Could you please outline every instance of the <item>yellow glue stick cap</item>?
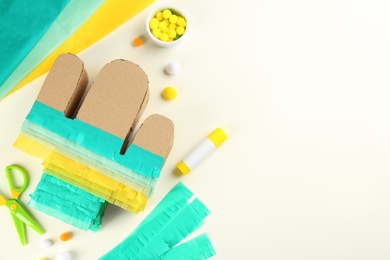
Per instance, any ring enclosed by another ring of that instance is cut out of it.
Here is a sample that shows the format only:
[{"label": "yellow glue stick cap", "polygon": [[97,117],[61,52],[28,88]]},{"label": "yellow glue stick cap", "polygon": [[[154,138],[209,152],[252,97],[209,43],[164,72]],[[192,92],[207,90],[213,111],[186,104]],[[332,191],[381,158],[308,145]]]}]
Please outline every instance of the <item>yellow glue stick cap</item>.
[{"label": "yellow glue stick cap", "polygon": [[190,170],[186,164],[182,161],[180,161],[176,166],[177,169],[184,175],[188,174],[190,171]]},{"label": "yellow glue stick cap", "polygon": [[215,146],[217,147],[223,143],[227,138],[227,136],[225,132],[220,128],[216,128],[211,134],[209,134],[207,138],[212,141]]}]

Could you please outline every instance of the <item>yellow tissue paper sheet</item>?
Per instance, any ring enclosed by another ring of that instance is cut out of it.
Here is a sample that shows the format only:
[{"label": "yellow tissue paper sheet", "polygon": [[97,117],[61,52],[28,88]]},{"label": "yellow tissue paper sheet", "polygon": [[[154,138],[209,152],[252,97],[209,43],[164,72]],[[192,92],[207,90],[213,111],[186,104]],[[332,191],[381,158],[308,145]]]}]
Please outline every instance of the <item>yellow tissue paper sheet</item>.
[{"label": "yellow tissue paper sheet", "polygon": [[138,13],[154,1],[155,0],[106,0],[101,6],[80,28],[48,57],[10,91],[8,95],[14,92],[33,80],[47,72],[51,67],[58,56],[63,53],[71,53],[76,54],[82,51],[104,37],[118,27]]}]

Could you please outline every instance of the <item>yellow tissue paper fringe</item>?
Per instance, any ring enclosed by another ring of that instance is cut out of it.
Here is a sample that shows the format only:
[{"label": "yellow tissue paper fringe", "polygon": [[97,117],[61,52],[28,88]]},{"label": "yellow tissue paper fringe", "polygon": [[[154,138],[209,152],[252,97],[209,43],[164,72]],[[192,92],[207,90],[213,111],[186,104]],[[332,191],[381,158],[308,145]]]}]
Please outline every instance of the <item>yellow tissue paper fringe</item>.
[{"label": "yellow tissue paper fringe", "polygon": [[60,54],[67,53],[71,53],[76,54],[82,51],[104,37],[119,26],[138,13],[154,1],[155,0],[106,0],[101,6],[78,30],[59,47],[17,85],[9,92],[7,96],[14,92],[38,77],[49,71],[55,60]]},{"label": "yellow tissue paper fringe", "polygon": [[42,145],[20,134],[14,144],[15,147],[26,153],[39,158],[44,159],[43,165],[46,167],[45,172],[84,190],[111,203],[121,207],[129,211],[136,213],[143,211],[146,205],[147,197],[143,194],[94,170],[53,151]]},{"label": "yellow tissue paper fringe", "polygon": [[95,171],[64,156],[53,152],[48,159],[44,161],[43,165],[48,169],[44,170],[49,174],[53,175],[58,178],[86,191],[109,202],[109,203],[117,205],[127,210],[138,213],[144,209],[146,204],[147,198],[144,194],[140,193],[129,187]]},{"label": "yellow tissue paper fringe", "polygon": [[[59,147],[53,144],[26,131],[22,131],[19,136],[23,136],[24,138],[22,142],[28,143],[33,148],[29,148],[30,152],[24,151],[28,154],[42,159],[46,159],[51,151],[58,153],[73,160],[78,162],[83,165],[109,177],[125,185],[130,187],[135,190],[143,193],[148,197],[151,195],[152,191],[150,187],[150,183],[145,183],[141,184],[137,182],[133,181],[129,178],[124,177],[106,169],[98,166],[85,159],[75,155],[70,152]],[[50,150],[44,150],[38,154],[39,151],[46,148]]]},{"label": "yellow tissue paper fringe", "polygon": [[45,159],[51,154],[52,150],[28,138],[23,135],[19,135],[13,145],[16,148],[30,155],[41,159]]}]

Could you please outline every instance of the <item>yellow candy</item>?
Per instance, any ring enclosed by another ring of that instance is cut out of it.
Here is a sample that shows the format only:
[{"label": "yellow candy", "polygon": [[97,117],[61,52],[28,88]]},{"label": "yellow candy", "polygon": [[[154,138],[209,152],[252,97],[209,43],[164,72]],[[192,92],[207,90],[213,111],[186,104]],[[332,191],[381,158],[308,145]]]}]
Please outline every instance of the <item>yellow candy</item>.
[{"label": "yellow candy", "polygon": [[167,27],[170,29],[176,30],[177,26],[177,25],[172,23]]},{"label": "yellow candy", "polygon": [[163,18],[167,19],[170,18],[171,14],[172,16],[172,13],[169,9],[165,9],[167,10],[164,10],[162,14]]},{"label": "yellow candy", "polygon": [[161,21],[165,23],[167,27],[170,25],[170,21],[167,19],[163,19],[165,20]]},{"label": "yellow candy", "polygon": [[178,16],[173,14],[173,16],[172,14],[169,18],[170,23],[175,24],[177,23],[178,17]]},{"label": "yellow candy", "polygon": [[161,34],[161,30],[157,28],[156,28],[152,30],[152,34],[157,38],[159,38]]},{"label": "yellow candy", "polygon": [[162,21],[163,19],[163,14],[160,10],[160,12],[157,12],[155,16],[159,21]]},{"label": "yellow candy", "polygon": [[177,20],[177,25],[180,26],[185,27],[186,26],[186,22],[184,18],[180,16],[179,16]]},{"label": "yellow candy", "polygon": [[183,35],[184,31],[185,31],[184,27],[180,26],[179,25],[176,29],[177,34],[179,35]]},{"label": "yellow candy", "polygon": [[175,38],[177,34],[175,30],[171,29],[168,31],[168,35],[170,39],[174,39]]},{"label": "yellow candy", "polygon": [[169,37],[167,33],[161,33],[161,34],[159,38],[160,40],[164,41],[168,41]]},{"label": "yellow candy", "polygon": [[149,25],[150,29],[154,29],[158,27],[159,22],[157,18],[152,18],[149,23]]},{"label": "yellow candy", "polygon": [[159,22],[158,27],[161,31],[164,31],[167,27],[167,25],[162,21],[163,22]]},{"label": "yellow candy", "polygon": [[176,40],[180,36],[184,34],[186,29],[186,22],[185,18],[177,14],[173,14],[171,10],[166,9],[156,13],[154,17],[149,21],[149,27],[153,35],[158,39],[165,42],[171,42]]},{"label": "yellow candy", "polygon": [[172,100],[176,98],[177,94],[176,90],[172,87],[169,86],[165,88],[162,93],[162,97],[167,100]]}]

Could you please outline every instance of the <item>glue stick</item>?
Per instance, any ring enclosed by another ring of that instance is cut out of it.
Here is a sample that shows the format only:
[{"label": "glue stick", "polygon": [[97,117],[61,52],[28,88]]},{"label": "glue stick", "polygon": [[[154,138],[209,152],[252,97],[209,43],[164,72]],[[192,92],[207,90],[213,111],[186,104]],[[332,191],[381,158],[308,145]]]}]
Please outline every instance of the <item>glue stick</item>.
[{"label": "glue stick", "polygon": [[213,132],[196,147],[183,159],[176,165],[177,169],[184,175],[188,174],[189,172],[201,162],[213,151],[227,139],[226,133],[220,128],[216,128]]}]

